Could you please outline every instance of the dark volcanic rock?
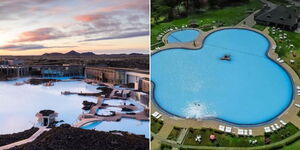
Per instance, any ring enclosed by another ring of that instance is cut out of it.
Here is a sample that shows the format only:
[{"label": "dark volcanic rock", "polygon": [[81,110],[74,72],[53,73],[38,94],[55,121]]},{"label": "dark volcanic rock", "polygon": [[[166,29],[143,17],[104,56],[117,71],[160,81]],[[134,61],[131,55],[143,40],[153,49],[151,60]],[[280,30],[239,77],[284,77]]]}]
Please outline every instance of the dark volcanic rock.
[{"label": "dark volcanic rock", "polygon": [[37,85],[49,82],[57,82],[62,80],[52,79],[43,79],[37,78],[33,78],[28,80],[29,84],[36,85]]},{"label": "dark volcanic rock", "polygon": [[119,135],[106,132],[90,130],[86,130],[78,128],[69,127],[69,128],[58,127],[52,129],[48,132],[46,132],[41,135],[34,141],[30,143],[10,149],[13,150],[149,150],[149,140],[140,136],[136,135],[131,135],[125,132],[119,132],[123,135]]},{"label": "dark volcanic rock", "polygon": [[33,128],[26,130],[22,132],[10,134],[0,135],[0,146],[1,146],[13,143],[21,140],[26,139],[33,135],[37,130],[38,132],[38,128],[31,127]]}]

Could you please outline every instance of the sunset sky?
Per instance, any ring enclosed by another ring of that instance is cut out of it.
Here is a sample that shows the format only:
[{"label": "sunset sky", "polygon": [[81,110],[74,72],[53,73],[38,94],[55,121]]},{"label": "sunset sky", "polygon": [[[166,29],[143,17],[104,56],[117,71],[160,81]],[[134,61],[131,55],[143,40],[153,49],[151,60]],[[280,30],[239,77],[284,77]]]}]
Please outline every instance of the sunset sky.
[{"label": "sunset sky", "polygon": [[63,53],[72,50],[83,52],[91,51],[98,54],[109,53],[130,53],[134,52],[143,53],[148,53],[149,41],[149,17],[148,0],[0,0],[0,55],[38,55],[51,52],[59,52]]}]

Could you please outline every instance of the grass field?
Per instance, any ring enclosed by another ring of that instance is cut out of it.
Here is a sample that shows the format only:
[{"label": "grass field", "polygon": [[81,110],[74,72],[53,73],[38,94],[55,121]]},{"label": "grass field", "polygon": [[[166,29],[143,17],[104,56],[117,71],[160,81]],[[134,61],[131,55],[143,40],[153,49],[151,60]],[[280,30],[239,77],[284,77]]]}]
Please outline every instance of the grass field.
[{"label": "grass field", "polygon": [[[232,134],[226,134],[222,132],[216,130],[210,129],[190,129],[186,138],[184,141],[184,144],[187,145],[191,145],[208,146],[212,146],[231,147],[245,147],[254,146],[254,145],[249,143],[249,140],[257,140],[257,144],[255,144],[256,146],[259,145],[263,145],[264,143],[264,138],[263,136],[251,137],[239,137]],[[197,135],[201,135],[202,137],[202,141],[199,143],[194,141]],[[212,134],[216,136],[216,141],[212,142],[209,138],[209,136]]]},{"label": "grass field", "polygon": [[176,141],[179,136],[181,131],[182,131],[182,128],[174,127],[169,135],[167,139],[171,140]]},{"label": "grass field", "polygon": [[251,28],[254,28],[258,30],[262,31],[267,27],[262,25],[256,24]]},{"label": "grass field", "polygon": [[[189,129],[188,135],[186,137],[184,141],[184,145],[205,146],[210,146],[231,147],[248,147],[264,145],[265,143],[265,139],[269,139],[270,143],[274,143],[282,140],[298,132],[298,128],[289,122],[286,126],[274,132],[267,134],[264,135],[266,136],[256,136],[252,137],[246,136],[238,136],[231,134],[224,133],[217,130],[205,128],[201,129]],[[201,135],[202,139],[201,142],[196,142],[195,139],[197,135]],[[211,141],[208,137],[213,134],[217,137],[215,141]],[[257,140],[257,142],[255,145],[250,143],[249,144],[249,140]]]},{"label": "grass field", "polygon": [[[300,34],[298,33],[286,31],[282,31],[281,33],[279,31],[275,31],[275,34],[272,34],[272,28],[269,29],[270,33],[269,35],[274,39],[277,45],[276,52],[279,56],[280,57],[284,59],[286,63],[287,63],[296,71],[299,76],[300,74]],[[279,34],[284,34],[285,32],[287,35],[287,40],[280,40],[279,38]],[[294,48],[289,48],[290,43],[291,44],[294,45]],[[295,63],[290,63],[291,58],[293,60],[295,60]],[[294,54],[296,55],[293,55]]]},{"label": "grass field", "polygon": [[286,146],[283,148],[281,149],[284,150],[296,150],[300,149],[300,140],[299,140],[294,143],[290,145]]},{"label": "grass field", "polygon": [[199,24],[201,29],[207,30],[211,29],[213,26],[217,26],[221,23],[225,26],[230,26],[238,24],[241,21],[249,15],[249,13],[261,8],[263,6],[261,2],[257,0],[249,0],[249,3],[239,6],[230,7],[226,7],[222,9],[210,9],[203,13],[190,16],[186,18],[174,20],[170,22],[166,22],[157,24],[151,26],[151,44],[154,44],[158,42],[156,38],[160,33],[168,28],[176,26],[181,27],[179,26],[186,25],[191,20],[195,20]]},{"label": "grass field", "polygon": [[158,133],[162,127],[163,125],[163,121],[161,121],[152,117],[151,118],[151,132],[156,133]]}]

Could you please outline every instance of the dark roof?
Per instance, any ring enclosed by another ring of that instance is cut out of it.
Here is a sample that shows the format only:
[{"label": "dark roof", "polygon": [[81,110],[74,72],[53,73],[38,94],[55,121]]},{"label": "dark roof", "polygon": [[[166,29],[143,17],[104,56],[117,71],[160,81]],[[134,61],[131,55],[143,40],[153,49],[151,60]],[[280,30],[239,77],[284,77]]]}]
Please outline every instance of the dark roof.
[{"label": "dark roof", "polygon": [[44,116],[48,116],[54,113],[56,113],[52,110],[40,110],[42,111],[38,112]]},{"label": "dark roof", "polygon": [[267,7],[263,9],[255,15],[255,20],[265,21],[268,22],[272,22],[272,23],[285,25],[294,26],[298,21],[298,13],[294,10],[281,5],[277,7],[272,9],[268,7]]}]

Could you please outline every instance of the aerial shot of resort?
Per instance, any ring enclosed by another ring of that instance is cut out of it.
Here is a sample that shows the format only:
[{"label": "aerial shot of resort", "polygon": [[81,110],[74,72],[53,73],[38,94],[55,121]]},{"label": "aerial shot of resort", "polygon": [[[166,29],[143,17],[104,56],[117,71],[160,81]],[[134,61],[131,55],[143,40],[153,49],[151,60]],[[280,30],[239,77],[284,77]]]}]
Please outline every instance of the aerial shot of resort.
[{"label": "aerial shot of resort", "polygon": [[149,62],[149,0],[143,0],[91,0],[87,1],[81,0],[2,0],[0,4],[0,110],[0,150],[146,150],[150,149],[150,127],[150,110],[149,93],[150,85]]},{"label": "aerial shot of resort", "polygon": [[151,149],[160,150],[232,149],[241,150],[246,149],[265,150],[269,149],[276,150],[300,150],[300,144],[300,39],[300,27],[299,23],[300,5],[300,0],[151,0],[151,56],[150,60],[151,100],[150,112],[151,118]]}]

